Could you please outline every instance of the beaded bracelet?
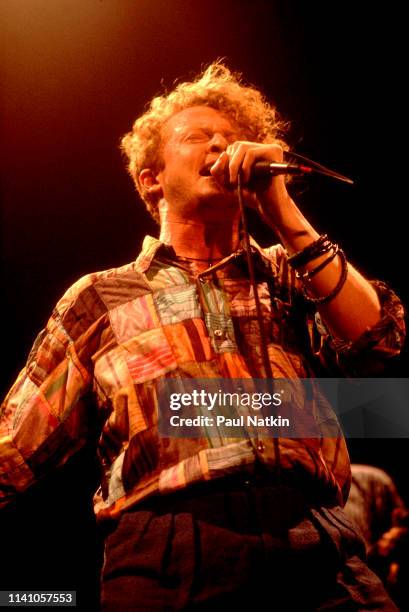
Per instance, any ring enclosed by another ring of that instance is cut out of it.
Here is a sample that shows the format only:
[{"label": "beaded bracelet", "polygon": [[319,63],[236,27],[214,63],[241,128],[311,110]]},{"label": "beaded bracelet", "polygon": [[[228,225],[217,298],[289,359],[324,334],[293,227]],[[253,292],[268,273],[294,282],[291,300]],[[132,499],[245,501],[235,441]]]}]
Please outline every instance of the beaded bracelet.
[{"label": "beaded bracelet", "polygon": [[288,263],[294,268],[302,267],[314,259],[330,251],[334,245],[328,238],[327,234],[322,235],[315,241],[301,250],[289,257],[288,258]]},{"label": "beaded bracelet", "polygon": [[332,254],[317,266],[311,270],[309,270],[303,273],[296,271],[296,278],[304,282],[310,282],[313,277],[319,272],[327,266],[335,257],[339,251],[339,244],[332,244]]},{"label": "beaded bracelet", "polygon": [[321,297],[315,298],[310,297],[306,291],[305,287],[302,288],[303,294],[309,303],[313,303],[317,305],[321,305],[327,303],[333,299],[341,290],[346,281],[348,272],[347,260],[344,252],[341,248],[337,251],[341,261],[342,269],[340,278],[337,284],[331,292],[325,296]]}]

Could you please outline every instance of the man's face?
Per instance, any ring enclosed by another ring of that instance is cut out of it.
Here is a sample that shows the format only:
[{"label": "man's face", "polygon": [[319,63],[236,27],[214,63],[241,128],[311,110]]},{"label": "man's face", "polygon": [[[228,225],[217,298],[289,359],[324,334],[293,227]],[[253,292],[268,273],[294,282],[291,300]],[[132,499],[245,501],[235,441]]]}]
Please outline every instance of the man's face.
[{"label": "man's face", "polygon": [[209,169],[228,145],[238,140],[240,135],[237,127],[222,113],[210,107],[202,106],[194,106],[186,109],[174,115],[165,125],[163,131],[163,147],[162,154],[164,167],[157,176],[170,214],[188,218],[200,216],[217,220],[225,217],[228,211],[236,211],[238,206],[233,192],[226,181],[223,185],[210,174]]}]

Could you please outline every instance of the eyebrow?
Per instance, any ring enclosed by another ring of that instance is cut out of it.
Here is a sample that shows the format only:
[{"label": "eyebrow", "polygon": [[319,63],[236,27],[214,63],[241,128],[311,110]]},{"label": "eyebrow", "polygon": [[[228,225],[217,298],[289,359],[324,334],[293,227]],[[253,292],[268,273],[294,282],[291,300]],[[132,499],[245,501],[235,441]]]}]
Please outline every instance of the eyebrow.
[{"label": "eyebrow", "polygon": [[212,133],[219,132],[223,134],[223,135],[227,137],[231,136],[238,135],[239,131],[231,128],[222,129],[218,129],[214,130],[212,126],[200,124],[195,124],[197,125],[182,126],[174,131],[174,134],[177,135],[183,136],[192,131],[196,130],[211,134]]}]

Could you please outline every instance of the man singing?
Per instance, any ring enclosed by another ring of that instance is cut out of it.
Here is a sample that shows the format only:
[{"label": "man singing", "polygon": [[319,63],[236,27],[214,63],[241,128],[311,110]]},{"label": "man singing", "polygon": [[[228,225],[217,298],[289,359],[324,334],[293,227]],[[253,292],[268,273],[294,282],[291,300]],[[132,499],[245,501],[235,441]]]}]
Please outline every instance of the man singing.
[{"label": "man singing", "polygon": [[[171,93],[155,98],[122,141],[130,174],[151,215],[160,223],[160,239],[146,237],[138,260],[120,268],[87,275],[70,288],[57,305],[44,331],[39,334],[25,366],[5,401],[1,412],[0,501],[4,505],[86,444],[95,418],[102,424],[98,452],[101,465],[101,486],[94,499],[97,518],[109,526],[102,575],[102,610],[208,610],[235,604],[239,608],[267,600],[274,610],[396,610],[379,581],[364,565],[364,544],[343,511],[350,484],[349,458],[343,436],[328,438],[235,439],[220,437],[181,438],[158,435],[158,383],[164,379],[262,378],[268,375],[287,379],[310,378],[326,371],[332,375],[369,376],[380,371],[385,361],[400,352],[404,336],[403,309],[397,297],[382,281],[368,281],[348,262],[342,248],[314,230],[289,195],[283,175],[257,182],[250,177],[255,163],[283,161],[285,125],[259,91],[245,84],[222,63],[214,63],[193,81],[179,84]],[[243,246],[237,190],[239,176],[246,205],[255,209],[281,242],[265,250],[252,241],[252,256],[261,311],[260,321]],[[263,345],[268,349],[268,369],[263,358]]]}]

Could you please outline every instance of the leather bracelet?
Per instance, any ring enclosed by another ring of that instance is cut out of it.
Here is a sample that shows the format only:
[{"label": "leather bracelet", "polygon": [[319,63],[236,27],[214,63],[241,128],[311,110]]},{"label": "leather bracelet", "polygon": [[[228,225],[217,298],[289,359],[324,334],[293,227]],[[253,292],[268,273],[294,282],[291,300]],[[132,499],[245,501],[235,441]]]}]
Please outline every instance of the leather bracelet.
[{"label": "leather bracelet", "polygon": [[335,243],[332,247],[332,252],[330,256],[313,269],[307,271],[303,273],[296,272],[296,278],[304,282],[310,282],[313,277],[319,272],[327,266],[335,257],[339,251],[339,245]]},{"label": "leather bracelet", "polygon": [[346,281],[348,273],[348,269],[347,260],[344,252],[341,248],[337,251],[341,261],[342,269],[340,278],[337,284],[331,292],[327,295],[322,297],[314,298],[310,297],[307,293],[305,287],[302,288],[303,294],[308,302],[313,303],[317,305],[321,305],[327,303],[336,297],[336,296],[341,290]]},{"label": "leather bracelet", "polygon": [[333,246],[333,244],[328,238],[327,234],[322,235],[315,241],[301,250],[289,257],[288,258],[288,262],[291,267],[296,268],[301,267],[305,265],[314,259],[330,251]]}]

